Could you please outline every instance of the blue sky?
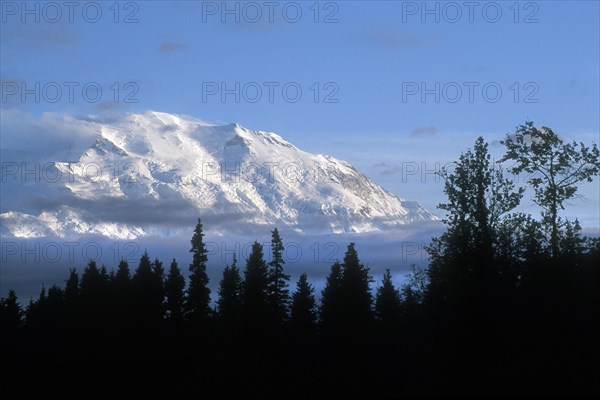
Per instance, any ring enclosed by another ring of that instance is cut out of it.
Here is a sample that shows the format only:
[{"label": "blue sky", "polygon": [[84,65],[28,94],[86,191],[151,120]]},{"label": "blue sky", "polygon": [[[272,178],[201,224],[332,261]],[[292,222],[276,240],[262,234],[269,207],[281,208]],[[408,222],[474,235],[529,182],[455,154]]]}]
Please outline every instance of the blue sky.
[{"label": "blue sky", "polygon": [[[567,138],[598,143],[600,99],[600,10],[599,1],[473,2],[471,10],[464,2],[341,1],[337,2],[174,2],[152,1],[130,2],[76,2],[72,10],[66,2],[2,2],[1,14],[0,78],[2,82],[2,109],[18,108],[35,116],[48,111],[80,116],[110,112],[154,110],[186,114],[211,122],[238,122],[252,129],[275,131],[306,151],[330,154],[349,161],[389,190],[405,198],[418,201],[431,210],[443,199],[442,186],[428,171],[453,160],[481,134],[491,143],[492,152],[499,156],[502,151],[497,141],[527,119],[550,127]],[[600,230],[598,180],[583,189],[588,201],[574,203],[565,215],[581,217],[587,229]],[[22,87],[38,92],[23,96]],[[233,91],[222,98],[222,89]],[[74,87],[72,102],[68,89]],[[523,207],[532,205],[526,197]],[[103,91],[96,97],[97,86]]]}]

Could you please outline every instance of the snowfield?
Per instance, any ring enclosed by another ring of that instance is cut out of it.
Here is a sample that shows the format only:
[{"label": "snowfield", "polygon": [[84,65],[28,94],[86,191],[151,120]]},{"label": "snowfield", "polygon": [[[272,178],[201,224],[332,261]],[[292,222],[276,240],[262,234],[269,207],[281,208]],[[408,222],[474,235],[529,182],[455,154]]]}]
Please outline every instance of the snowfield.
[{"label": "snowfield", "polygon": [[2,235],[26,238],[51,236],[68,237],[84,234],[98,234],[109,238],[130,240],[148,235],[172,233],[193,223],[198,216],[209,220],[211,230],[223,233],[234,227],[265,225],[285,227],[300,233],[357,233],[398,230],[407,224],[436,221],[436,217],[415,202],[400,198],[371,181],[348,163],[326,155],[304,152],[275,133],[249,130],[238,124],[212,125],[188,117],[158,112],[148,112],[141,114],[127,114],[109,122],[75,121],[91,133],[87,144],[80,139],[61,151],[48,156],[36,158],[11,149],[2,149]]}]

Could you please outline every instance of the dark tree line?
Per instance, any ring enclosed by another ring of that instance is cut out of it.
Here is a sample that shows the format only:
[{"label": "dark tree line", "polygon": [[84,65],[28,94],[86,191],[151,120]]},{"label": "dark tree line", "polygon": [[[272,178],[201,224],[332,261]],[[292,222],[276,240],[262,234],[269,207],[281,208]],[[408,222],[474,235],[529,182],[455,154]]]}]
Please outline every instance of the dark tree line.
[{"label": "dark tree line", "polygon": [[[133,273],[124,259],[114,272],[91,261],[81,273],[72,269],[63,287],[42,288],[39,297],[23,307],[12,290],[0,302],[0,321],[3,355],[14,356],[16,376],[22,376],[34,360],[61,366],[55,371],[46,369],[44,375],[54,377],[66,370],[83,380],[94,383],[106,370],[113,374],[113,382],[128,382],[134,376],[136,388],[192,391],[199,394],[240,392],[273,396],[297,395],[350,396],[560,394],[598,394],[600,318],[600,239],[583,237],[579,222],[562,219],[559,212],[577,193],[577,184],[597,177],[600,168],[598,148],[564,141],[548,128],[536,128],[529,121],[503,142],[508,150],[502,162],[514,173],[527,172],[534,200],[542,209],[540,219],[514,211],[528,191],[507,178],[501,164],[492,162],[485,141],[480,137],[472,148],[462,154],[452,170],[441,170],[448,202],[439,206],[446,214],[446,231],[429,244],[430,265],[424,271],[415,267],[404,284],[397,287],[388,268],[373,293],[370,271],[360,260],[354,243],[349,244],[342,261],[332,264],[319,303],[307,275],[301,274],[292,292],[283,257],[284,245],[277,229],[272,230],[270,262],[266,262],[262,245],[256,241],[242,268],[235,257],[223,271],[213,307],[206,268],[207,258],[202,222],[198,220],[191,241],[192,261],[187,282],[175,258],[166,272],[162,262],[144,253]],[[180,382],[171,388],[168,382]]]},{"label": "dark tree line", "polygon": [[171,263],[167,274],[159,258],[152,261],[146,250],[132,274],[127,261],[121,260],[116,271],[99,266],[92,259],[80,274],[72,268],[63,288],[55,285],[48,289],[42,287],[40,295],[23,310],[14,291],[9,291],[8,297],[2,300],[2,327],[13,330],[46,324],[59,316],[60,323],[69,320],[90,331],[126,326],[130,329],[151,332],[164,327],[185,327],[195,330],[212,329],[216,326],[235,327],[263,333],[289,333],[301,336],[316,334],[318,325],[330,335],[340,334],[347,329],[357,330],[369,327],[377,314],[381,320],[392,319],[392,304],[400,307],[400,295],[393,285],[389,269],[384,278],[384,291],[381,287],[377,293],[377,304],[373,309],[369,270],[360,261],[353,242],[349,245],[343,261],[332,266],[320,309],[315,298],[315,290],[304,273],[300,276],[294,292],[290,294],[289,287],[290,276],[283,271],[283,242],[277,229],[272,230],[272,261],[266,263],[261,243],[255,242],[242,272],[237,265],[237,257],[223,271],[215,307],[211,307],[209,280],[206,272],[207,252],[203,240],[202,222],[198,220],[192,241],[193,260],[187,282],[175,258]]}]

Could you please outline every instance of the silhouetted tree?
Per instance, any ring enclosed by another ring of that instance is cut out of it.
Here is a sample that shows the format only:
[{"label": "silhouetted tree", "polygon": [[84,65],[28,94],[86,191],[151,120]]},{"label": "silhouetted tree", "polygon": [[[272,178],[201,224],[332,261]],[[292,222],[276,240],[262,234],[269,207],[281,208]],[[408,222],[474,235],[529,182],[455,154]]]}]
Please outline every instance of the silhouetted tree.
[{"label": "silhouetted tree", "polygon": [[185,280],[175,259],[173,259],[165,282],[166,304],[167,317],[173,321],[180,322],[183,318],[183,306],[184,298]]},{"label": "silhouetted tree", "polygon": [[40,294],[37,300],[31,299],[28,306],[25,311],[26,321],[27,325],[34,328],[39,329],[42,327],[47,320],[45,312],[46,312],[46,299],[47,299],[45,286],[41,288]]},{"label": "silhouetted tree", "polygon": [[80,336],[77,330],[80,325],[80,308],[81,304],[80,293],[80,283],[79,276],[75,268],[69,269],[69,277],[65,282],[64,296],[65,310],[66,329],[70,331],[70,335],[78,337]]},{"label": "silhouetted tree", "polygon": [[272,258],[268,265],[269,266],[268,275],[268,296],[272,308],[275,325],[280,325],[285,322],[288,316],[288,310],[289,296],[288,283],[290,276],[284,273],[283,266],[285,262],[283,258],[284,245],[276,227],[272,232],[271,244]]},{"label": "silhouetted tree", "polygon": [[132,279],[136,284],[140,285],[151,281],[152,273],[152,263],[149,255],[146,249],[140,258],[139,262]]},{"label": "silhouetted tree", "polygon": [[298,281],[296,290],[292,296],[292,301],[290,309],[290,329],[294,335],[305,338],[313,336],[316,332],[317,322],[317,307],[314,295],[314,287],[308,282],[307,273],[302,273]]},{"label": "silhouetted tree", "polygon": [[400,312],[401,316],[404,321],[404,326],[415,324],[422,313],[428,287],[427,271],[417,267],[413,264],[411,267],[411,273],[407,275],[408,281],[401,286],[400,293]]},{"label": "silhouetted tree", "polygon": [[149,331],[154,330],[161,316],[159,312],[162,302],[161,294],[156,285],[157,278],[153,269],[153,264],[146,250],[141,257],[131,282],[132,284],[133,297],[132,306],[133,304],[132,316],[138,329]]},{"label": "silhouetted tree", "polygon": [[224,269],[218,292],[217,309],[218,315],[227,327],[230,327],[236,321],[238,321],[241,315],[242,295],[243,283],[240,274],[239,268],[237,268],[237,260],[234,253],[232,264]]},{"label": "silhouetted tree", "polygon": [[322,296],[320,310],[320,323],[325,334],[330,335],[335,335],[339,327],[339,322],[343,311],[342,286],[342,267],[340,263],[336,262],[331,267],[330,272],[326,279],[326,284],[322,292]]},{"label": "silhouetted tree", "polygon": [[113,283],[119,291],[128,291],[131,279],[129,266],[127,260],[121,259],[119,263],[117,271],[113,279]]},{"label": "silhouetted tree", "polygon": [[80,292],[79,289],[79,278],[78,274],[74,268],[69,271],[69,278],[64,282],[66,282],[64,294],[66,303],[68,307],[74,307],[78,301]]},{"label": "silhouetted tree", "polygon": [[574,222],[566,221],[562,224],[564,226],[563,233],[560,238],[559,245],[561,256],[566,260],[570,260],[574,265],[573,261],[576,261],[584,251],[584,247],[585,239],[581,237],[581,226],[576,218]]},{"label": "silhouetted tree", "polygon": [[155,314],[155,318],[162,319],[164,315],[165,304],[165,289],[164,284],[165,280],[164,273],[164,269],[160,260],[156,258],[152,266],[153,279],[152,280],[152,297],[153,301],[151,305],[150,305],[153,309],[153,313]]},{"label": "silhouetted tree", "polygon": [[186,294],[184,306],[185,317],[194,324],[197,324],[207,320],[210,314],[210,290],[208,287],[209,279],[206,271],[207,251],[203,240],[204,236],[203,230],[203,226],[200,219],[198,219],[191,242],[191,248],[190,250],[193,254],[193,260],[189,268],[190,272],[189,281],[189,285]]},{"label": "silhouetted tree", "polygon": [[82,321],[85,327],[89,330],[95,331],[99,334],[98,328],[104,326],[106,316],[107,306],[106,296],[108,284],[108,275],[105,268],[98,269],[95,260],[90,260],[81,277],[80,286],[80,308]]},{"label": "silhouetted tree", "polygon": [[45,309],[44,311],[45,317],[45,323],[48,330],[48,334],[57,337],[58,340],[62,340],[62,333],[64,328],[65,318],[65,313],[64,292],[58,285],[54,285],[49,288],[47,293]]},{"label": "silhouetted tree", "polygon": [[498,225],[496,231],[497,239],[496,252],[495,256],[498,264],[502,266],[499,272],[499,276],[505,289],[521,285],[528,277],[529,267],[546,257],[545,242],[541,224],[530,216],[522,213],[514,213],[503,219]]},{"label": "silhouetted tree", "polygon": [[527,172],[530,176],[527,181],[533,188],[535,193],[534,202],[545,210],[541,213],[544,220],[550,227],[550,245],[553,258],[557,257],[560,251],[559,236],[559,211],[563,209],[566,201],[576,196],[578,183],[585,181],[591,182],[600,170],[600,151],[595,143],[590,149],[582,143],[565,143],[552,129],[545,127],[535,128],[532,121],[528,121],[523,125],[519,126],[513,135],[507,135],[505,140],[500,142],[508,148],[506,153],[501,161],[514,161],[511,171],[516,174]]},{"label": "silhouetted tree", "polygon": [[116,334],[122,330],[130,329],[131,317],[131,313],[135,311],[137,292],[132,292],[132,284],[129,266],[127,260],[121,259],[118,266],[117,271],[113,276],[111,280],[112,299],[110,299],[112,307],[111,314],[115,325],[114,333]]},{"label": "silhouetted tree", "polygon": [[47,306],[56,309],[61,309],[63,305],[64,299],[64,293],[63,289],[56,285],[54,285],[49,288],[46,300]]},{"label": "silhouetted tree", "polygon": [[103,264],[99,270],[100,277],[103,284],[103,289],[106,289],[110,280],[110,274],[109,274],[106,266],[104,265]]},{"label": "silhouetted tree", "polygon": [[345,318],[343,322],[346,328],[364,329],[368,327],[372,319],[372,297],[369,285],[371,278],[369,275],[369,269],[360,262],[354,243],[350,243],[345,254],[342,266],[342,271],[341,292],[343,303],[342,317]]},{"label": "silhouetted tree", "polygon": [[0,298],[0,331],[5,332],[10,332],[15,330],[21,325],[23,312],[21,306],[19,305],[17,296],[15,290],[9,290],[7,298]]},{"label": "silhouetted tree", "polygon": [[252,251],[246,262],[246,267],[244,273],[244,280],[242,296],[243,307],[243,311],[246,322],[253,329],[263,329],[267,327],[271,310],[268,295],[268,272],[263,255],[263,246],[255,240],[252,246]]},{"label": "silhouetted tree", "polygon": [[378,320],[387,325],[397,323],[400,316],[401,308],[401,302],[400,293],[393,284],[390,270],[387,269],[383,276],[382,284],[377,289],[375,305],[375,309]]},{"label": "silhouetted tree", "polygon": [[[480,137],[476,140],[473,150],[469,149],[461,155],[453,171],[443,168],[440,174],[445,180],[444,192],[449,201],[438,206],[447,212],[444,222],[449,228],[439,237],[433,239],[427,250],[430,257],[428,298],[439,305],[459,303],[464,304],[479,304],[485,309],[487,302],[483,298],[491,298],[498,278],[498,265],[495,261],[495,248],[497,244],[497,231],[504,215],[518,205],[523,192],[522,187],[514,191],[514,183],[503,177],[502,169],[491,164],[486,142]],[[439,310],[443,308],[434,307]]]},{"label": "silhouetted tree", "polygon": [[94,300],[100,297],[101,293],[100,292],[102,288],[102,277],[98,268],[94,260],[90,260],[88,264],[85,268],[81,278],[80,289],[80,295],[85,299],[84,302]]}]

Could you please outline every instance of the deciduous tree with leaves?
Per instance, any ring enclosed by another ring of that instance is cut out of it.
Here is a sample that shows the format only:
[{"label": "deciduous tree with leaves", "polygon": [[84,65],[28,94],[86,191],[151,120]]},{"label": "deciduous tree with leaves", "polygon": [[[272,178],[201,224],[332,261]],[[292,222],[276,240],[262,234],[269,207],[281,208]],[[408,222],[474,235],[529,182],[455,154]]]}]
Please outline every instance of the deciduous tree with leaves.
[{"label": "deciduous tree with leaves", "polygon": [[437,206],[447,212],[444,222],[448,228],[440,237],[433,239],[427,250],[430,256],[428,301],[437,303],[436,309],[442,309],[444,304],[457,302],[462,304],[473,303],[472,295],[478,296],[477,304],[484,297],[490,297],[499,275],[496,250],[498,245],[498,231],[505,215],[519,204],[524,188],[515,189],[515,183],[504,177],[502,168],[498,165],[492,164],[487,143],[480,136],[476,141],[474,147],[461,154],[453,169],[443,168],[440,173],[445,182],[444,190],[449,202]]},{"label": "deciduous tree with leaves", "polygon": [[551,129],[547,127],[536,128],[532,121],[528,121],[523,125],[519,126],[514,134],[508,136],[501,142],[506,148],[506,153],[501,161],[513,161],[511,171],[516,174],[524,172],[530,174],[528,182],[534,190],[534,202],[543,209],[542,216],[544,220],[550,227],[550,244],[552,256],[557,257],[560,252],[560,228],[559,212],[564,209],[565,202],[577,196],[578,183],[586,181],[590,183],[600,170],[600,152],[596,144],[588,147],[581,142],[565,143],[562,138]]}]

